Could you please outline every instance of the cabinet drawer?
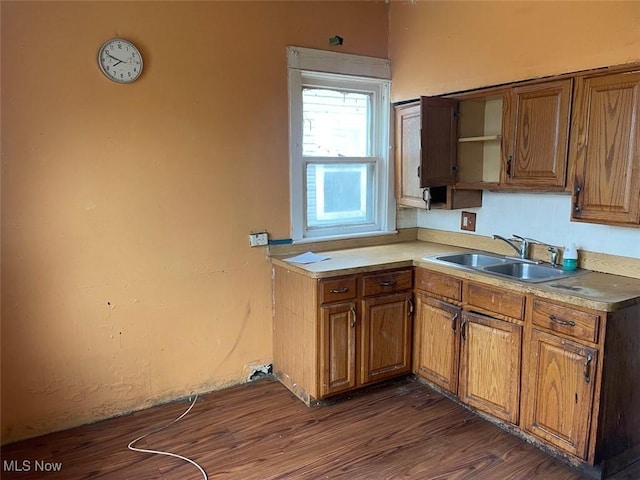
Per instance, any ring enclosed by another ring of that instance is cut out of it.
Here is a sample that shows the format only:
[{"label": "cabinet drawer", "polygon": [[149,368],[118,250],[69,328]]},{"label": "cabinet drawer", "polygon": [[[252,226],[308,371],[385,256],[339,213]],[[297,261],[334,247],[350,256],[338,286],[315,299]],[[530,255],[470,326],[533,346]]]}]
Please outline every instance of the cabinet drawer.
[{"label": "cabinet drawer", "polygon": [[423,291],[455,300],[460,301],[461,299],[461,289],[462,281],[456,278],[422,269],[418,268],[416,271],[416,288]]},{"label": "cabinet drawer", "polygon": [[525,299],[524,295],[504,290],[504,289],[471,283],[465,284],[464,298],[464,302],[471,306],[475,306],[484,310],[507,316],[516,319],[524,319],[524,309]]},{"label": "cabinet drawer", "polygon": [[596,314],[580,311],[567,306],[559,305],[534,298],[532,308],[532,319],[533,325],[574,337],[574,338],[596,343],[598,339],[598,331],[600,316]]},{"label": "cabinet drawer", "polygon": [[411,289],[413,285],[412,282],[412,269],[406,269],[408,270],[392,271],[367,275],[363,276],[363,285],[362,293],[363,297]]},{"label": "cabinet drawer", "polygon": [[356,277],[345,277],[336,279],[324,280],[320,281],[320,302],[322,304],[353,299],[356,297],[356,290],[357,286]]}]

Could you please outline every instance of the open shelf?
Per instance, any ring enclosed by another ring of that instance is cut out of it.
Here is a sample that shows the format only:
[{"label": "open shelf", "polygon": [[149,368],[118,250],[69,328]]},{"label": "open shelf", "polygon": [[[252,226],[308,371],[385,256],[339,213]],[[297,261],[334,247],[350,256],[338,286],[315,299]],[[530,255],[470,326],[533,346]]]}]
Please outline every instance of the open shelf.
[{"label": "open shelf", "polygon": [[458,142],[457,163],[458,169],[456,186],[465,185],[486,188],[490,185],[498,184],[500,180],[502,157],[502,133],[504,110],[504,91],[495,91],[486,96],[474,96],[470,98],[459,98]]},{"label": "open shelf", "polygon": [[483,135],[485,136],[466,137],[462,137],[458,138],[458,143],[475,142],[498,141],[502,139],[502,135]]}]

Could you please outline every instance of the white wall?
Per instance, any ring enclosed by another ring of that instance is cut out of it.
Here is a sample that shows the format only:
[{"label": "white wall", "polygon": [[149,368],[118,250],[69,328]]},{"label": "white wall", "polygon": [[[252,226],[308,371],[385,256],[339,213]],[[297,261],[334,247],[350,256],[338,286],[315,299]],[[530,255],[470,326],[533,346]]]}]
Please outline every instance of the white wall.
[{"label": "white wall", "polygon": [[[508,193],[484,191],[483,196],[483,207],[464,209],[478,214],[475,234],[485,236],[496,234],[507,236],[514,234],[533,238],[553,245],[564,246],[573,240],[580,249],[591,251],[636,258],[640,258],[640,228],[618,227],[575,222],[570,222],[571,196],[559,194]],[[460,232],[460,210],[449,211],[437,210],[418,210],[416,222],[418,227],[456,232]],[[407,214],[403,214],[406,219],[411,217]]]}]

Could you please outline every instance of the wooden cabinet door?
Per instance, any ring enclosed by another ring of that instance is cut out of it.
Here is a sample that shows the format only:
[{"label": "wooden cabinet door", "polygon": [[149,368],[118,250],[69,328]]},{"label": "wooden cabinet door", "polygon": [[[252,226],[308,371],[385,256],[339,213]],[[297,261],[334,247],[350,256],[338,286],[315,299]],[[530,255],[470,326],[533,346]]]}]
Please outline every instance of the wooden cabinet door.
[{"label": "wooden cabinet door", "polygon": [[570,151],[570,164],[572,168],[573,196],[572,219],[605,224],[636,225],[640,224],[640,72],[578,77],[576,83]]},{"label": "wooden cabinet door", "polygon": [[362,384],[387,378],[410,372],[411,368],[411,340],[413,307],[411,292],[400,293],[367,298],[363,300],[363,314],[361,334],[361,376],[360,380]]},{"label": "wooden cabinet door", "polygon": [[396,198],[399,205],[424,209],[423,190],[420,186],[421,156],[420,138],[421,124],[421,111],[419,101],[408,104],[396,106],[395,111],[395,166]]},{"label": "wooden cabinet door", "polygon": [[322,306],[320,310],[321,317],[320,322],[320,397],[353,389],[356,385],[356,355],[357,321],[356,302],[345,303]]},{"label": "wooden cabinet door", "polygon": [[416,308],[414,322],[414,349],[413,368],[414,372],[444,389],[457,394],[458,386],[459,338],[458,332],[461,308],[456,306],[430,297],[420,292],[416,292]]},{"label": "wooden cabinet door", "polygon": [[503,178],[505,184],[527,186],[539,188],[563,190],[566,182],[566,174],[572,79],[563,80],[513,88],[512,92],[511,109],[511,119],[505,130],[506,160]]},{"label": "wooden cabinet door", "polygon": [[421,97],[420,103],[421,113],[421,134],[420,138],[421,152],[420,187],[435,187],[454,184],[456,180],[457,146],[457,100],[449,98],[427,97]]},{"label": "wooden cabinet door", "polygon": [[461,324],[461,343],[459,387],[459,396],[461,401],[503,420],[516,424],[519,417],[521,350],[522,327],[518,324],[464,311]]},{"label": "wooden cabinet door", "polygon": [[457,101],[453,99],[422,97],[419,102],[396,106],[395,113],[395,139],[396,197],[400,205],[421,208],[426,206],[424,188],[429,187],[438,187],[454,184],[456,179],[456,168],[457,124],[456,115]]},{"label": "wooden cabinet door", "polygon": [[523,372],[523,429],[578,457],[586,460],[589,437],[597,360],[597,351],[593,349],[536,329],[532,329],[528,357],[525,361]]}]

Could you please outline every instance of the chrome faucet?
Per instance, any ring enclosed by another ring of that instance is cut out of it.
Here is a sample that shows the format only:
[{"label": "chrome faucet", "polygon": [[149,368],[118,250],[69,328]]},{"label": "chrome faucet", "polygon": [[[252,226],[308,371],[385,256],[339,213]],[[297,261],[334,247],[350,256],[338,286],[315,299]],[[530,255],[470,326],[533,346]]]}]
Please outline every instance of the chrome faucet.
[{"label": "chrome faucet", "polygon": [[[498,239],[503,241],[510,245],[518,254],[519,258],[523,259],[528,260],[528,252],[530,244],[542,244],[542,242],[529,238],[523,237],[513,234],[513,239],[507,239],[499,235],[492,235],[493,239]],[[515,241],[521,242],[519,246],[512,242]]]}]

